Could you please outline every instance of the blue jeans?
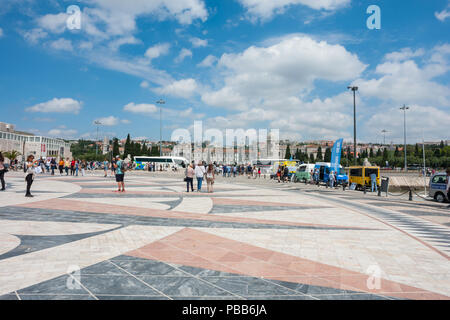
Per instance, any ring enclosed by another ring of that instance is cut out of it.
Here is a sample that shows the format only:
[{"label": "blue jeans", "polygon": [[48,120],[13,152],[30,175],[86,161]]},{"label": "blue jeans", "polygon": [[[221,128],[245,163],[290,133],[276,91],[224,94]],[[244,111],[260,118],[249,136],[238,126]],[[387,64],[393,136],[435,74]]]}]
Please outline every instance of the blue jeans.
[{"label": "blue jeans", "polygon": [[376,181],[372,181],[371,184],[371,189],[373,193],[375,189],[375,192],[379,191],[377,189],[377,185]]},{"label": "blue jeans", "polygon": [[198,191],[200,191],[202,187],[202,184],[203,178],[201,178],[197,177],[197,187]]}]

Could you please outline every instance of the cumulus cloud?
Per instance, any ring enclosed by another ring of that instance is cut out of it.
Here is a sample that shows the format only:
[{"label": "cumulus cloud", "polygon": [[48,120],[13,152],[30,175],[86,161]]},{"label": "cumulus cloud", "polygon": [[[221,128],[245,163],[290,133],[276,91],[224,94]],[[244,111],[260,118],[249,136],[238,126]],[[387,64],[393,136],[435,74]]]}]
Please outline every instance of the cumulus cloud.
[{"label": "cumulus cloud", "polygon": [[67,113],[78,114],[82,107],[82,102],[69,98],[62,98],[60,99],[56,98],[52,99],[52,100],[35,105],[26,109],[27,112],[53,113]]},{"label": "cumulus cloud", "polygon": [[150,115],[156,113],[158,109],[155,105],[151,104],[136,104],[132,102],[123,107],[124,111],[137,114]]},{"label": "cumulus cloud", "polygon": [[448,18],[450,17],[450,1],[449,4],[445,9],[440,12],[435,12],[435,17],[439,20],[443,22]]},{"label": "cumulus cloud", "polygon": [[178,56],[175,60],[176,63],[180,63],[185,60],[184,59],[188,57],[192,57],[193,55],[191,50],[184,48],[183,48]]},{"label": "cumulus cloud", "polygon": [[77,130],[71,129],[64,129],[56,128],[49,131],[48,134],[50,137],[63,138],[68,139],[75,138],[75,137],[78,132]]},{"label": "cumulus cloud", "polygon": [[199,67],[212,67],[217,60],[218,60],[215,56],[211,55],[209,55],[200,63],[196,65]]},{"label": "cumulus cloud", "polygon": [[190,39],[190,41],[192,44],[194,48],[202,47],[206,47],[208,45],[208,41],[206,40],[194,37]]},{"label": "cumulus cloud", "polygon": [[433,48],[428,54],[429,59],[424,59],[422,65],[410,58],[423,56],[425,54],[421,50],[417,51],[404,50],[386,55],[389,59],[376,67],[375,72],[379,77],[370,79],[357,79],[354,84],[363,88],[365,96],[376,98],[386,101],[391,101],[398,104],[409,103],[414,103],[423,105],[432,104],[439,106],[450,106],[450,92],[447,86],[440,84],[432,79],[445,74],[450,70],[450,66],[448,62],[448,57],[450,53],[450,46],[447,44]]},{"label": "cumulus cloud", "polygon": [[73,51],[72,41],[62,38],[59,39],[51,42],[50,43],[50,47],[56,50],[71,51]]},{"label": "cumulus cloud", "polygon": [[133,36],[128,36],[126,37],[121,37],[115,40],[110,42],[109,45],[110,48],[115,51],[119,49],[119,48],[124,45],[128,45],[139,44],[143,42]]},{"label": "cumulus cloud", "polygon": [[157,58],[168,53],[170,49],[170,44],[168,43],[164,43],[162,44],[158,44],[147,49],[145,55],[148,59],[152,60]]},{"label": "cumulus cloud", "polygon": [[105,117],[97,119],[92,123],[99,122],[103,126],[115,126],[119,123],[119,119],[118,118],[113,116],[108,116],[110,117]]},{"label": "cumulus cloud", "polygon": [[268,47],[251,47],[239,54],[225,54],[220,58],[218,66],[226,71],[225,86],[218,90],[204,93],[202,99],[206,104],[231,109],[245,109],[251,106],[258,105],[266,99],[277,98],[288,96],[295,96],[308,93],[313,89],[315,80],[342,81],[349,81],[358,77],[367,67],[355,55],[349,52],[343,47],[339,45],[331,45],[323,41],[319,42],[308,37],[293,36]]},{"label": "cumulus cloud", "polygon": [[338,9],[347,5],[352,1],[350,0],[280,0],[276,1],[272,0],[238,0],[247,10],[250,15],[255,18],[265,20],[271,18],[273,15],[283,13],[289,6],[296,5],[303,5],[316,10],[329,10],[329,11]]},{"label": "cumulus cloud", "polygon": [[175,81],[167,86],[153,89],[157,93],[161,95],[171,95],[180,97],[185,98],[190,98],[195,94],[199,87],[195,79],[190,78],[186,79]]},{"label": "cumulus cloud", "polygon": [[32,29],[23,33],[23,36],[29,43],[34,44],[38,43],[41,39],[46,38],[48,35],[48,33],[42,29],[40,28],[35,28],[33,29]]}]

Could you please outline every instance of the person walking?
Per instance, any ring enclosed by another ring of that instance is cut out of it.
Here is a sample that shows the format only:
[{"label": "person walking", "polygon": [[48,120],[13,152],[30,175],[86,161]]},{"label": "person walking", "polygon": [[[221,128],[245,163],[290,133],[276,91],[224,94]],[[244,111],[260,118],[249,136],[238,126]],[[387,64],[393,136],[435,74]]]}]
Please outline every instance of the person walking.
[{"label": "person walking", "polygon": [[202,184],[206,171],[204,166],[203,166],[202,162],[199,162],[197,166],[195,168],[195,175],[197,179],[197,192],[201,192]]},{"label": "person walking", "polygon": [[191,186],[191,191],[194,192],[193,183],[193,178],[195,174],[195,169],[194,171],[193,166],[194,165],[190,164],[187,169],[186,172],[186,178],[187,188],[187,192],[189,192],[189,186]]},{"label": "person walking", "polygon": [[120,158],[120,156],[117,156],[116,159],[115,166],[114,164],[116,171],[115,169],[116,175],[116,181],[118,185],[118,191],[116,192],[125,192],[124,176],[125,174],[125,164]]},{"label": "person walking", "polygon": [[63,175],[63,172],[65,163],[63,159],[61,158],[59,162],[59,167],[60,175]]},{"label": "person walking", "polygon": [[378,191],[377,184],[377,175],[375,173],[371,173],[370,175],[371,183],[371,190],[373,194],[374,190],[375,190],[376,193]]},{"label": "person walking", "polygon": [[69,158],[67,158],[64,164],[65,167],[64,167],[66,174],[67,177],[69,174],[69,169],[71,164],[69,160]]},{"label": "person walking", "polygon": [[6,191],[5,184],[4,176],[6,172],[6,168],[4,164],[4,157],[0,151],[0,180],[2,187],[0,190],[1,191]]},{"label": "person walking", "polygon": [[106,179],[107,175],[108,169],[109,164],[107,160],[105,159],[103,163],[104,169],[104,176]]},{"label": "person walking", "polygon": [[75,172],[77,177],[78,177],[79,167],[79,160],[76,160],[75,163]]},{"label": "person walking", "polygon": [[34,157],[33,155],[29,155],[26,162],[25,167],[25,180],[27,183],[26,189],[26,193],[25,197],[33,197],[33,195],[31,195],[31,186],[33,182],[35,175],[35,168],[39,165],[37,161],[34,161]]},{"label": "person walking", "polygon": [[330,188],[333,188],[334,186],[334,182],[335,178],[334,171],[331,171],[329,175],[329,184]]},{"label": "person walking", "polygon": [[83,177],[85,176],[86,162],[87,161],[83,160],[81,162],[81,173]]},{"label": "person walking", "polygon": [[214,166],[211,164],[209,164],[206,172],[207,188],[207,192],[209,193],[213,193],[213,186],[215,177]]},{"label": "person walking", "polygon": [[55,170],[57,166],[56,163],[56,159],[54,158],[52,158],[50,162],[51,170],[51,175],[54,176],[55,174]]}]

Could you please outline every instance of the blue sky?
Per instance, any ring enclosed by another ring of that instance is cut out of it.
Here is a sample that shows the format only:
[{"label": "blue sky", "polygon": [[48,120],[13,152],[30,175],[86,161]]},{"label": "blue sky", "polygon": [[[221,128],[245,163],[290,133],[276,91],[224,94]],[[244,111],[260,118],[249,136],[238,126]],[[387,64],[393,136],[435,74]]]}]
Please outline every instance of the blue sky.
[{"label": "blue sky", "polygon": [[[202,120],[206,128],[230,129],[269,128],[280,129],[281,137],[297,140],[353,138],[353,117],[352,94],[345,89],[350,84],[359,86],[357,105],[358,121],[358,139],[363,141],[382,142],[382,129],[388,130],[386,141],[403,142],[403,114],[399,109],[404,103],[411,107],[407,114],[409,142],[450,139],[450,41],[450,2],[446,0],[421,1],[287,0],[136,0],[126,1],[113,0],[67,1],[5,0],[0,6],[0,95],[1,121],[13,123],[21,130],[63,138],[92,138],[96,136],[95,120],[102,122],[101,135],[125,137],[127,133],[152,140],[159,139],[159,107],[155,102],[162,97],[166,102],[163,108],[164,138],[168,139],[176,128],[192,128],[194,120]],[[368,5],[377,4],[381,10],[381,30],[369,30],[366,25]],[[77,5],[81,11],[81,30],[67,29],[67,7]]]}]

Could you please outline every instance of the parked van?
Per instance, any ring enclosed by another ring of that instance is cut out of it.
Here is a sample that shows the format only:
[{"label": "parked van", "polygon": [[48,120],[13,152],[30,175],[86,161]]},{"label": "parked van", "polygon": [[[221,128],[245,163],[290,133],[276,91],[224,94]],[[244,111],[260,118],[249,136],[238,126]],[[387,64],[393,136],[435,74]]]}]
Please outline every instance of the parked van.
[{"label": "parked van", "polygon": [[429,192],[429,196],[441,203],[442,203],[449,200],[446,195],[446,189],[447,183],[446,179],[447,179],[446,173],[435,173],[430,179]]},{"label": "parked van", "polygon": [[298,167],[293,179],[294,179],[294,182],[305,182],[310,181],[311,177],[311,171],[314,170],[315,166],[315,164],[303,164]]},{"label": "parked van", "polygon": [[350,185],[352,184],[356,184],[356,189],[363,189],[364,186],[369,187],[371,187],[371,180],[370,175],[374,173],[376,174],[377,178],[377,184],[378,188],[381,184],[380,175],[380,167],[369,167],[359,166],[349,167],[349,181]]},{"label": "parked van", "polygon": [[[329,174],[332,172],[331,163],[323,163],[321,162],[316,164],[313,170],[318,169],[319,173],[319,182],[328,183],[329,181]],[[349,180],[347,175],[343,172],[343,169],[341,165],[340,165],[336,174],[336,184],[339,185],[347,185]]]}]

